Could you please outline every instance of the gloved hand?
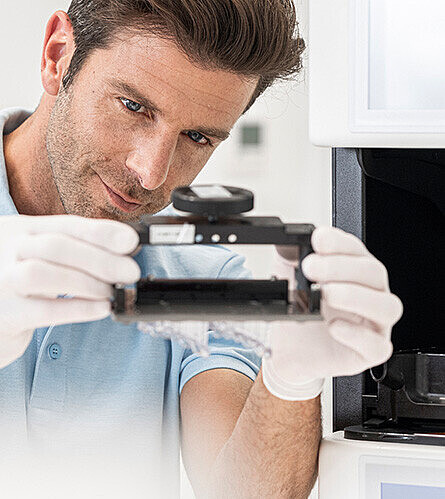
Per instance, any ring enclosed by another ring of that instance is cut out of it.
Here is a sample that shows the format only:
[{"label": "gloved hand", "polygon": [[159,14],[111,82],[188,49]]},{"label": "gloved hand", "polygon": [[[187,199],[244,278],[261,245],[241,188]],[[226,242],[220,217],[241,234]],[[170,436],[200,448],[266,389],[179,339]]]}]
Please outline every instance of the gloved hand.
[{"label": "gloved hand", "polygon": [[[303,274],[312,281],[321,284],[322,294],[321,309],[324,321],[320,322],[312,321],[297,323],[282,322],[273,324],[270,334],[272,357],[263,359],[263,383],[273,395],[286,400],[304,400],[315,398],[322,390],[324,377],[354,375],[386,361],[392,355],[391,328],[400,319],[403,309],[400,299],[390,292],[386,267],[370,254],[359,238],[338,229],[326,227],[315,230],[312,237],[312,245],[315,253],[305,258],[302,263]],[[289,249],[276,255],[275,276],[294,281],[296,258]]]},{"label": "gloved hand", "polygon": [[[135,283],[140,277],[139,266],[128,254],[135,250],[140,242],[137,234],[130,226],[110,220],[96,220],[67,215],[59,216],[32,217],[17,215],[18,216],[0,216],[0,368],[7,366],[23,354],[30,342],[35,329],[46,326],[99,320],[109,316],[111,309],[112,283]],[[75,298],[56,298],[67,294]]]}]

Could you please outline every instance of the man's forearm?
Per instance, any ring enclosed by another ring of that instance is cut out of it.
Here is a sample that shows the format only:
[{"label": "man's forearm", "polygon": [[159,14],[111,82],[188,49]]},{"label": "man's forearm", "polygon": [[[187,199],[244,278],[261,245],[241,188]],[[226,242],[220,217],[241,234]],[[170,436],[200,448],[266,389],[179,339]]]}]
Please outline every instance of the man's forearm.
[{"label": "man's forearm", "polygon": [[319,445],[321,437],[320,397],[312,400],[299,402],[285,402],[271,395],[264,386],[261,372],[252,388],[232,434],[217,457],[207,482],[208,488],[204,496],[219,498],[276,498],[307,498],[315,482]]}]

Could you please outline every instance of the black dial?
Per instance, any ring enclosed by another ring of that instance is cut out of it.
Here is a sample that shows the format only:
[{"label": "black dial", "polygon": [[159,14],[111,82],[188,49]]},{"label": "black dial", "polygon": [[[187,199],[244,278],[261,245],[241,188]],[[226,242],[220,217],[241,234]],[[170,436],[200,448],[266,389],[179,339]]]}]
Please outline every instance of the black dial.
[{"label": "black dial", "polygon": [[254,196],[251,191],[244,189],[219,185],[197,185],[195,186],[181,187],[175,190],[172,194],[172,200],[174,208],[178,210],[208,217],[214,219],[230,215],[235,215],[247,212],[252,210],[254,206]]}]

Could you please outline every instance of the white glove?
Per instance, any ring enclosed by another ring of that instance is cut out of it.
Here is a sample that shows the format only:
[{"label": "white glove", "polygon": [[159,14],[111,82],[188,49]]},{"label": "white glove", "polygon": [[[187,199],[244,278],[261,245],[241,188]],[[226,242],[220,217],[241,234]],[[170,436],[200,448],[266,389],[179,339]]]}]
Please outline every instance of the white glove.
[{"label": "white glove", "polygon": [[[34,217],[17,215],[0,217],[0,368],[5,367],[20,357],[28,347],[35,329],[46,326],[99,320],[109,316],[111,309],[112,283],[134,284],[140,277],[140,268],[130,256],[123,256],[135,250],[140,242],[137,233],[130,226],[110,220],[97,220],[68,215],[58,216]],[[65,295],[76,298],[59,298]]]},{"label": "white glove", "polygon": [[[386,361],[392,355],[391,328],[400,319],[403,309],[400,299],[390,292],[386,267],[371,255],[359,239],[338,229],[326,227],[315,230],[312,237],[312,245],[315,253],[306,257],[302,263],[302,270],[309,280],[321,284],[322,296],[321,308],[324,321],[320,322],[312,321],[297,323],[282,322],[273,324],[270,337],[272,356],[263,360],[263,383],[273,395],[286,400],[305,400],[314,398],[321,393],[325,377],[354,375]],[[288,260],[277,254],[275,272],[277,276],[295,282],[295,259]],[[288,250],[287,254],[281,253],[287,258],[292,257]]]}]

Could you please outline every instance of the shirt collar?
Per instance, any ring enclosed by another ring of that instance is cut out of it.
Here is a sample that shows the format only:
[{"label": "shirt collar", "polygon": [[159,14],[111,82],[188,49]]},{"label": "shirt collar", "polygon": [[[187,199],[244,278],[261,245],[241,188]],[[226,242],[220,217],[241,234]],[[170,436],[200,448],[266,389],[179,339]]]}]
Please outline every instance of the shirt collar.
[{"label": "shirt collar", "polygon": [[17,215],[18,211],[10,194],[4,154],[4,145],[3,136],[10,133],[19,127],[32,113],[26,110],[18,108],[11,108],[0,112],[0,215]]}]

